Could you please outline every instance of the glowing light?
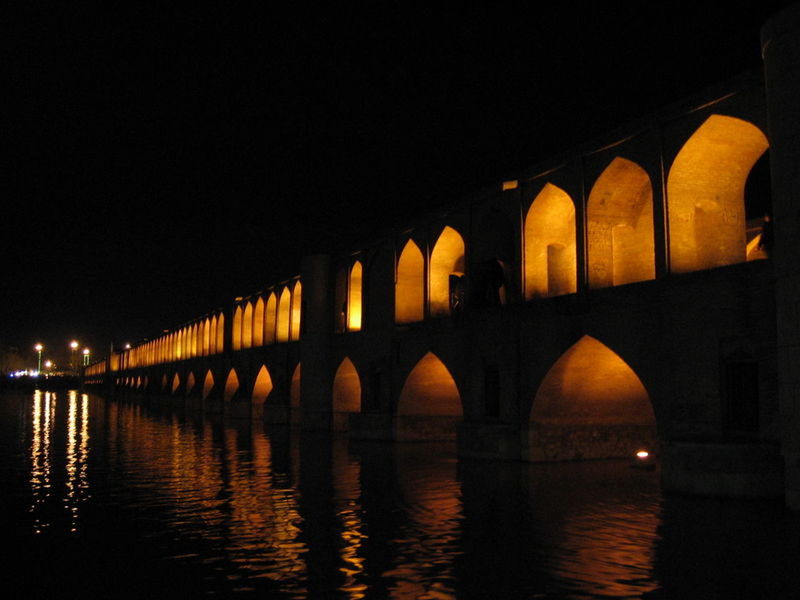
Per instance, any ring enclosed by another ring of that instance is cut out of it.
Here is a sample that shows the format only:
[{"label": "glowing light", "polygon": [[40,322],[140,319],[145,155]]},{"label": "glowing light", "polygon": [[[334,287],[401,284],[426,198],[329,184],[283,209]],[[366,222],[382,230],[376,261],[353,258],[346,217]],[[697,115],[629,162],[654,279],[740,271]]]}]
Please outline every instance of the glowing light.
[{"label": "glowing light", "polygon": [[[71,342],[70,343],[70,348],[74,350],[78,348],[79,345],[77,341],[73,341]],[[130,344],[125,347],[130,348]]]},{"label": "glowing light", "polygon": [[636,453],[637,458],[644,460],[645,459],[649,458],[650,454],[650,453],[644,450],[641,450]]}]

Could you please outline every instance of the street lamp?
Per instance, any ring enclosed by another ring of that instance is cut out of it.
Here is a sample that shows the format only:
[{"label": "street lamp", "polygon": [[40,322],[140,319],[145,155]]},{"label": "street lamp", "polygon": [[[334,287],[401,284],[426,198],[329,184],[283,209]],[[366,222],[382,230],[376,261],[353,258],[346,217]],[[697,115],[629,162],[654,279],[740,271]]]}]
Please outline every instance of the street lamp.
[{"label": "street lamp", "polygon": [[87,366],[89,365],[90,355],[90,351],[88,348],[84,348],[82,352],[83,356],[83,366]]},{"label": "street lamp", "polygon": [[79,345],[77,341],[73,340],[69,345],[71,349],[70,370],[73,372],[77,370],[76,353]]},{"label": "street lamp", "polygon": [[46,370],[47,368],[48,372],[51,372],[54,365],[53,365],[52,361],[48,360],[44,363]]},{"label": "street lamp", "polygon": [[38,354],[38,363],[37,372],[41,372],[42,360],[42,355],[43,345],[39,343],[39,344],[34,345],[36,346],[34,347]]}]

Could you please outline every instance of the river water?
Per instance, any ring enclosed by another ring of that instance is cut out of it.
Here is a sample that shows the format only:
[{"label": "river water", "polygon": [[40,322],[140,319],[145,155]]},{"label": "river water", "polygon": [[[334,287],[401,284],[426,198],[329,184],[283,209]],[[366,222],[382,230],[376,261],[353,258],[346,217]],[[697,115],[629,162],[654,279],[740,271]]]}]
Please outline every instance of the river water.
[{"label": "river water", "polygon": [[354,443],[344,438],[205,416],[177,407],[102,398],[70,391],[0,394],[0,474],[5,530],[11,533],[10,556],[4,559],[4,584],[17,598],[194,598],[199,597],[328,598],[797,598],[800,588],[800,520],[776,502],[740,502],[666,496],[659,490],[658,473],[631,469],[626,461],[548,464],[456,460],[454,445],[421,443]]}]

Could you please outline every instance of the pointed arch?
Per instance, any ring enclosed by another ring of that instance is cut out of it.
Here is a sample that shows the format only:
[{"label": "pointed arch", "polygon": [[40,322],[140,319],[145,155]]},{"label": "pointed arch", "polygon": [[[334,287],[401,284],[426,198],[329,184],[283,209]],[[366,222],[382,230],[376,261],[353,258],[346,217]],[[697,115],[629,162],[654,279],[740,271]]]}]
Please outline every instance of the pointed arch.
[{"label": "pointed arch", "polygon": [[264,403],[272,391],[273,387],[272,378],[266,365],[262,365],[257,375],[250,400],[255,404],[260,404]]},{"label": "pointed arch", "polygon": [[190,357],[196,357],[198,354],[198,325],[194,324],[191,328],[191,336]]},{"label": "pointed arch", "polygon": [[253,317],[252,332],[252,345],[256,347],[264,345],[264,310],[265,306],[263,297],[259,297],[255,305]]},{"label": "pointed arch", "polygon": [[534,200],[529,209],[525,219],[524,231],[525,299],[556,296],[576,292],[577,287],[576,236],[575,209],[573,201],[565,191],[553,184],[547,183]]},{"label": "pointed arch", "polygon": [[212,345],[211,339],[212,333],[212,321],[208,318],[206,318],[203,323],[203,331],[202,352],[204,356],[212,353]]},{"label": "pointed arch", "polygon": [[294,370],[290,384],[290,406],[293,408],[299,408],[301,401],[301,363],[298,363]]},{"label": "pointed arch", "polygon": [[587,207],[589,284],[591,288],[602,288],[653,279],[655,275],[655,267],[652,187],[649,176],[638,164],[621,157],[616,157],[597,179],[590,193]]},{"label": "pointed arch", "polygon": [[225,351],[224,345],[225,323],[225,317],[223,313],[219,313],[218,318],[216,332],[217,337],[216,341],[216,345],[215,349],[216,353],[221,353]]},{"label": "pointed arch", "polygon": [[227,402],[231,401],[239,390],[239,379],[235,369],[231,369],[227,377],[223,394],[223,401]]},{"label": "pointed arch", "polygon": [[670,270],[677,274],[747,261],[747,227],[745,209],[745,184],[753,167],[769,146],[766,136],[758,127],[742,119],[713,114],[701,125],[686,142],[676,157],[669,171],[667,187],[670,252]]},{"label": "pointed arch", "polygon": [[165,372],[162,376],[161,383],[161,390],[163,391],[167,389],[168,382],[168,378],[166,373]]},{"label": "pointed arch", "polygon": [[277,301],[275,292],[271,292],[267,300],[264,324],[265,335],[264,333],[265,344],[271,344],[275,343],[276,337],[277,307]]},{"label": "pointed arch", "polygon": [[347,308],[347,331],[360,331],[362,324],[362,291],[363,269],[362,265],[360,261],[355,261],[351,269],[349,274]]},{"label": "pointed arch", "polygon": [[140,390],[142,382],[141,376],[137,376],[135,384],[135,388]]},{"label": "pointed arch", "polygon": [[553,364],[537,390],[530,417],[534,421],[544,423],[621,424],[655,424],[655,418],[649,395],[638,376],[624,360],[612,350],[593,337],[585,335],[574,344]]},{"label": "pointed arch", "polygon": [[215,383],[213,375],[211,370],[208,370],[205,376],[203,385],[202,396],[202,400],[206,400],[211,393],[214,387]]},{"label": "pointed arch", "polygon": [[398,403],[398,415],[460,416],[462,412],[461,397],[454,379],[445,365],[434,353],[428,352],[415,366],[409,374],[403,386]]},{"label": "pointed arch", "polygon": [[555,362],[543,379],[535,395],[530,416],[530,459],[536,461],[629,457],[639,449],[652,449],[658,445],[655,416],[649,394],[633,369],[615,352],[594,338],[587,335],[582,337]]},{"label": "pointed arch", "polygon": [[431,316],[446,316],[452,313],[454,309],[462,299],[460,291],[463,287],[461,280],[465,273],[465,246],[462,236],[453,228],[446,226],[435,243],[431,256],[429,276],[429,304]]},{"label": "pointed arch", "polygon": [[421,251],[414,241],[409,239],[404,248],[397,263],[397,269],[395,289],[395,321],[400,324],[421,321],[424,317],[424,259]]},{"label": "pointed arch", "polygon": [[276,334],[277,342],[285,342],[289,340],[290,332],[291,293],[288,286],[281,291],[278,307]]},{"label": "pointed arch", "polygon": [[234,313],[233,322],[231,342],[232,350],[236,351],[241,349],[241,333],[243,312],[241,306],[237,306]]},{"label": "pointed arch", "polygon": [[190,372],[187,378],[186,383],[186,387],[185,394],[188,396],[193,390],[195,386],[196,382],[194,373]]},{"label": "pointed arch", "polygon": [[293,340],[299,340],[301,333],[302,305],[302,286],[301,281],[298,280],[293,286],[291,306],[291,316],[290,320],[291,324],[290,339]]},{"label": "pointed arch", "polygon": [[178,373],[176,372],[174,375],[172,382],[171,393],[174,395],[180,386],[181,381]]},{"label": "pointed arch", "polygon": [[244,307],[241,328],[241,348],[246,349],[252,347],[253,329],[253,306],[252,302],[247,302]]},{"label": "pointed arch", "polygon": [[333,388],[333,412],[361,412],[361,384],[359,375],[351,360],[346,356],[339,366],[334,377]]}]

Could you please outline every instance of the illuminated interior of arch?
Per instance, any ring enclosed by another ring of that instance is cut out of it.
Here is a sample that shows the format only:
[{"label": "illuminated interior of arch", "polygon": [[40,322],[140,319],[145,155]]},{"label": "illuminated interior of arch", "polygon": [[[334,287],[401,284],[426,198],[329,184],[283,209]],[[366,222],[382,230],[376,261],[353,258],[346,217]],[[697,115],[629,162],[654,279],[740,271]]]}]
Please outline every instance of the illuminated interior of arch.
[{"label": "illuminated interior of arch", "polygon": [[462,411],[460,395],[454,380],[447,368],[433,353],[428,352],[417,364],[407,377],[401,392],[398,404],[398,415],[462,416]]},{"label": "illuminated interior of arch", "polygon": [[362,288],[363,268],[360,261],[356,261],[350,271],[348,291],[348,295],[347,308],[348,312],[347,317],[347,329],[350,331],[357,331],[361,330],[362,318]]},{"label": "illuminated interior of arch", "polygon": [[291,319],[290,317],[291,329],[290,336],[292,340],[300,340],[301,323],[302,291],[302,285],[300,281],[297,281],[293,287],[291,307]]},{"label": "illuminated interior of arch", "polygon": [[465,269],[464,256],[465,250],[463,238],[457,231],[448,226],[443,230],[434,246],[431,256],[429,276],[429,295],[430,315],[435,316],[446,316],[450,314],[453,294],[456,290],[451,290],[452,275],[459,278],[464,275]]},{"label": "illuminated interior of arch", "polygon": [[186,385],[186,395],[190,394],[194,388],[196,381],[195,382],[195,377],[193,372],[190,372],[187,378]]},{"label": "illuminated interior of arch", "polygon": [[242,310],[241,306],[237,306],[234,313],[233,322],[231,344],[234,351],[241,349],[241,338],[242,316]]},{"label": "illuminated interior of arch", "polygon": [[334,380],[333,387],[333,411],[338,412],[360,412],[361,408],[361,388],[360,379],[356,369],[349,358],[345,358],[337,369]]},{"label": "illuminated interior of arch", "polygon": [[423,320],[424,316],[424,258],[419,248],[410,238],[404,248],[398,261],[395,290],[395,323],[409,323]]},{"label": "illuminated interior of arch", "polygon": [[262,403],[267,399],[273,388],[273,383],[269,372],[266,366],[263,364],[258,373],[251,397],[252,403]]},{"label": "illuminated interior of arch", "polygon": [[217,322],[217,317],[215,316],[211,318],[211,322],[209,334],[209,353],[214,354],[218,351],[216,350]]},{"label": "illuminated interior of arch", "polygon": [[202,398],[203,400],[207,399],[213,389],[215,384],[212,372],[208,370],[204,379],[202,394]]},{"label": "illuminated interior of arch", "polygon": [[591,288],[600,288],[653,279],[655,274],[652,186],[648,175],[638,164],[618,156],[613,160],[596,181],[590,193],[587,209],[588,229],[588,250],[589,284]]},{"label": "illuminated interior of arch", "polygon": [[558,359],[547,373],[536,394],[530,417],[531,421],[544,424],[619,425],[655,425],[655,417],[648,393],[635,372],[615,352],[591,336],[584,336]]},{"label": "illuminated interior of arch", "polygon": [[179,387],[180,385],[180,378],[178,374],[179,373],[175,373],[173,378],[171,392],[174,394]]},{"label": "illuminated interior of arch", "polygon": [[217,334],[216,346],[215,349],[216,353],[222,353],[224,350],[224,341],[225,319],[224,314],[222,313],[218,314],[217,328],[216,330]]},{"label": "illuminated interior of arch", "polygon": [[239,388],[239,381],[238,376],[235,369],[231,369],[226,380],[223,394],[223,398],[224,402],[228,402],[232,400]]},{"label": "illuminated interior of arch", "polygon": [[273,344],[276,339],[276,316],[277,302],[275,293],[270,293],[267,303],[266,308],[264,330],[265,328],[265,344]]},{"label": "illuminated interior of arch", "polygon": [[161,386],[161,390],[166,390],[168,382],[167,374],[166,373],[162,375]]},{"label": "illuminated interior of arch", "polygon": [[298,363],[293,373],[290,386],[290,406],[293,408],[299,408],[301,399],[301,363]]},{"label": "illuminated interior of arch", "polygon": [[252,347],[253,317],[253,306],[251,302],[247,302],[244,309],[243,314],[241,332],[241,347],[246,349]]},{"label": "illuminated interior of arch", "polygon": [[535,198],[525,218],[524,233],[525,279],[525,293],[527,299],[555,296],[577,292],[577,282],[575,207],[569,195],[560,188],[548,183]]},{"label": "illuminated interior of arch", "polygon": [[199,353],[198,350],[199,324],[192,325],[191,349],[191,356],[198,356]]},{"label": "illuminated interior of arch", "polygon": [[265,307],[263,298],[259,297],[255,305],[252,329],[252,345],[255,347],[264,345],[264,309]]},{"label": "illuminated interior of arch", "polygon": [[142,381],[141,376],[139,376],[136,378],[136,382],[135,386],[137,389],[141,388]]},{"label": "illuminated interior of arch", "polygon": [[203,355],[208,355],[212,353],[211,348],[212,324],[210,319],[206,318],[203,323],[203,346],[202,344],[203,351]]},{"label": "illuminated interior of arch", "polygon": [[288,287],[285,287],[281,293],[280,300],[278,304],[276,334],[277,342],[285,342],[289,340],[290,328],[291,292]]},{"label": "illuminated interior of arch", "polygon": [[751,253],[755,248],[747,248],[747,227],[745,211],[745,187],[750,171],[768,147],[768,141],[759,128],[744,120],[715,114],[709,117],[685,143],[669,171],[667,189],[670,244],[670,268],[672,272],[682,273],[742,262],[765,256]]}]

